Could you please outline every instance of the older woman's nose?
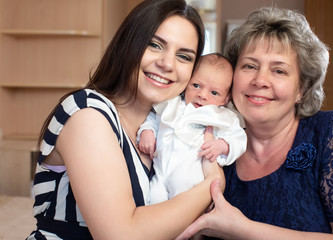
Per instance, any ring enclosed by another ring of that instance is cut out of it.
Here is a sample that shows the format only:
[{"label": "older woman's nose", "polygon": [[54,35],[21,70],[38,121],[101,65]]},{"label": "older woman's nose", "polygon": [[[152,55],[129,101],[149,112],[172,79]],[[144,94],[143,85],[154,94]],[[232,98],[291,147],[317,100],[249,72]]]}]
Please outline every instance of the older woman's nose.
[{"label": "older woman's nose", "polygon": [[269,87],[271,83],[270,81],[270,77],[268,72],[264,70],[258,70],[254,75],[252,81],[250,82],[254,85],[255,85],[260,88],[263,87]]}]

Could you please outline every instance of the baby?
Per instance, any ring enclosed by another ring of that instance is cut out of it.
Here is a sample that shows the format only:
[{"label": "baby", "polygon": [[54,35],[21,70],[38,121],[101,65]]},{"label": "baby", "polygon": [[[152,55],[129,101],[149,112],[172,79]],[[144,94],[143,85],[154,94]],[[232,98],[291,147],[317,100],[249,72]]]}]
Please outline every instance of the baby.
[{"label": "baby", "polygon": [[[148,204],[158,203],[169,199],[199,183],[204,178],[201,165],[202,157],[212,160],[216,159],[220,166],[229,165],[245,152],[247,138],[244,130],[240,127],[237,115],[230,110],[224,107],[229,101],[233,73],[232,66],[220,53],[212,53],[202,57],[186,89],[183,97],[179,96],[173,99],[154,105],[155,113],[151,112],[138,131],[137,138],[139,149],[150,156],[153,160],[153,166],[155,173],[150,183],[150,199]],[[204,133],[207,126],[212,126],[215,140],[204,141]]]}]

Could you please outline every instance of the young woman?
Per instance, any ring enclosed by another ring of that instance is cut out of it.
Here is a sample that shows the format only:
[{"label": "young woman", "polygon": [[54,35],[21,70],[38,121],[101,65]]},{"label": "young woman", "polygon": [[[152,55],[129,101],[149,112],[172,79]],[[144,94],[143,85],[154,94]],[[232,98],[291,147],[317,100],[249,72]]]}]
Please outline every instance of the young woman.
[{"label": "young woman", "polygon": [[96,71],[85,88],[65,96],[47,119],[40,137],[40,153],[33,187],[35,196],[34,213],[38,223],[37,228],[27,239],[158,239],[173,239],[204,211],[211,201],[209,187],[212,180],[222,175],[216,163],[204,162],[203,167],[205,180],[190,190],[169,201],[151,206],[144,206],[148,195],[151,163],[149,158],[138,151],[134,141],[137,130],[144,120],[154,104],[174,97],[182,92],[190,79],[194,66],[201,54],[204,42],[203,24],[197,12],[182,0],[146,0],[137,6],[123,22],[106,51]]}]

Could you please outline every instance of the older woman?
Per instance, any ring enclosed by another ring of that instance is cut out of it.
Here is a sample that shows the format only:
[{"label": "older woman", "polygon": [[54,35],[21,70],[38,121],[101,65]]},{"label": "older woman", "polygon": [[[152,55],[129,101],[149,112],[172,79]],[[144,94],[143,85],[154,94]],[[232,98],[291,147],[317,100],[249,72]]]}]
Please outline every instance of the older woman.
[{"label": "older woman", "polygon": [[215,205],[215,209],[194,222],[178,239],[184,239],[199,231],[209,236],[232,239],[333,239],[332,231],[333,225],[333,112],[319,112],[324,96],[322,85],[325,77],[329,58],[328,49],[311,30],[304,16],[294,11],[275,8],[262,8],[249,16],[244,24],[233,32],[225,47],[225,54],[234,67],[234,82],[232,94],[235,105],[244,118],[248,140],[247,150],[233,165],[225,168],[226,184],[224,199],[216,183],[212,184],[211,190]]}]

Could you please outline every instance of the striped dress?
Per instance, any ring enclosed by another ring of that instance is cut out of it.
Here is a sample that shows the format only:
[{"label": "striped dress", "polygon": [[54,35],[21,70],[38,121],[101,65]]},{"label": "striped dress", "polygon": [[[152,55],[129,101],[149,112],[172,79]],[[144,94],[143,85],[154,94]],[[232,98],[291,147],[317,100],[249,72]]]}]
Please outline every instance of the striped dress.
[{"label": "striped dress", "polygon": [[37,220],[37,230],[32,232],[27,240],[40,239],[92,239],[89,231],[77,205],[74,197],[65,167],[62,171],[54,171],[49,169],[42,164],[43,161],[54,148],[57,138],[65,123],[75,112],[88,107],[94,108],[105,116],[109,122],[118,139],[121,148],[125,157],[131,181],[133,192],[133,197],[137,206],[144,206],[149,192],[149,175],[151,174],[141,161],[139,156],[120,123],[116,109],[112,102],[101,94],[91,89],[85,89],[76,92],[65,99],[56,110],[45,134],[42,143],[35,175],[33,190],[35,198],[35,202],[33,208],[34,215]]}]

